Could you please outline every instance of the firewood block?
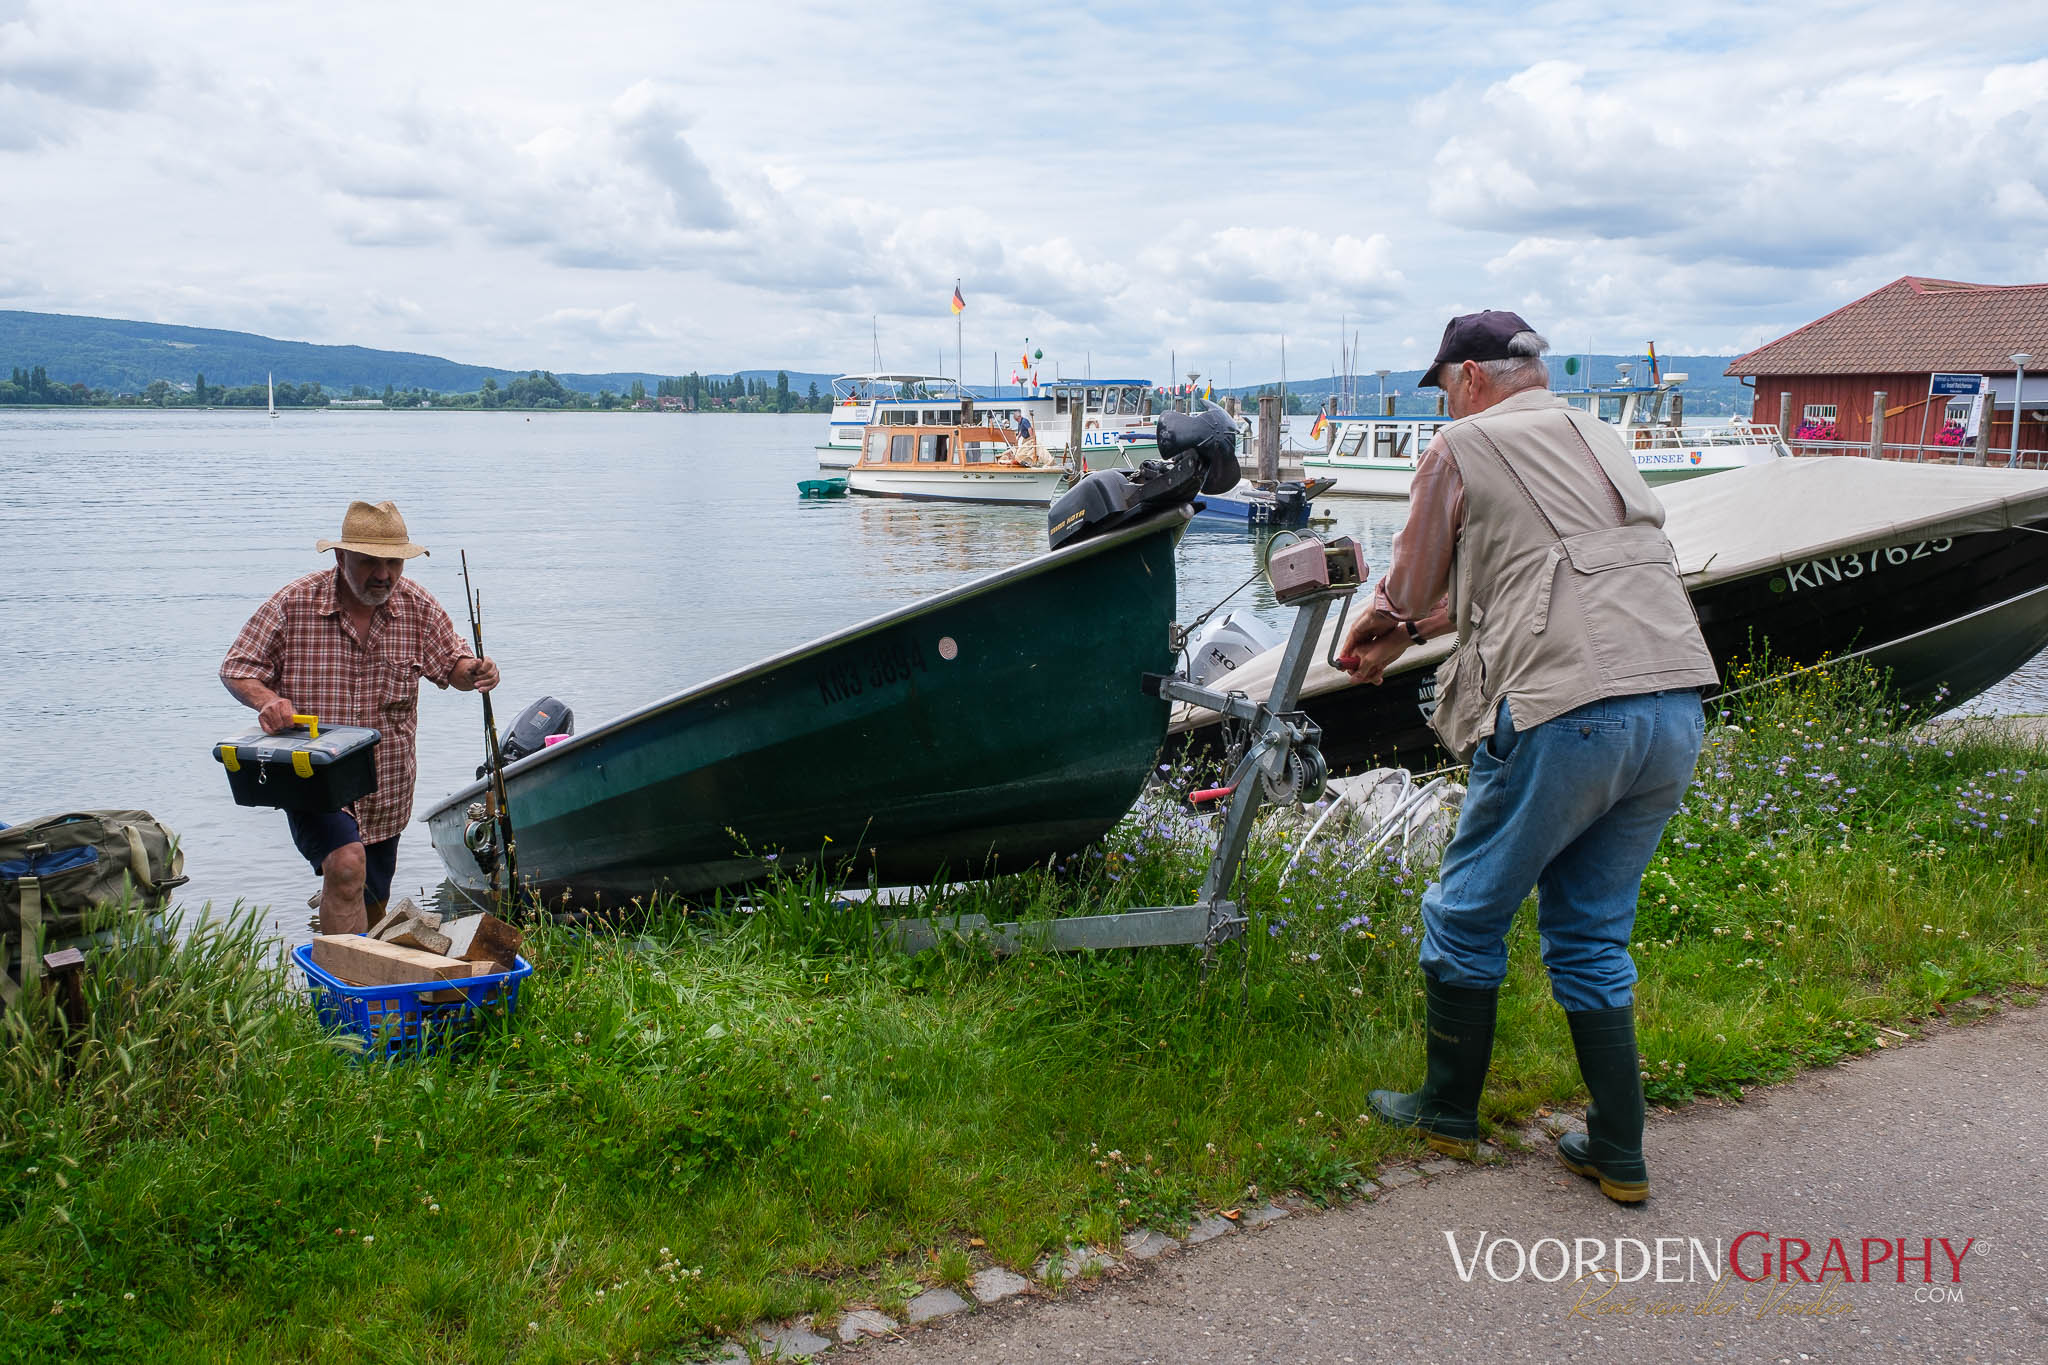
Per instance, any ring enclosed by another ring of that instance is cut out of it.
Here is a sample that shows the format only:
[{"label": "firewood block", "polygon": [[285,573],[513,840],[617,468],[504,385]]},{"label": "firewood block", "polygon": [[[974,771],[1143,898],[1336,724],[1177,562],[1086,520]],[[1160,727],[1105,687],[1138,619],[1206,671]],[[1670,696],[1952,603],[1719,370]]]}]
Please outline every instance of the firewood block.
[{"label": "firewood block", "polygon": [[481,964],[487,962],[504,964],[495,970],[508,970],[523,943],[522,932],[488,912],[451,921],[446,930],[452,941],[449,954]]},{"label": "firewood block", "polygon": [[404,947],[409,947],[440,956],[450,956],[451,941],[448,936],[418,920],[409,922],[385,941]]},{"label": "firewood block", "polygon": [[473,963],[355,935],[315,935],[311,942],[311,957],[316,964],[348,984],[359,986],[405,985],[436,980],[458,979],[477,974]]}]

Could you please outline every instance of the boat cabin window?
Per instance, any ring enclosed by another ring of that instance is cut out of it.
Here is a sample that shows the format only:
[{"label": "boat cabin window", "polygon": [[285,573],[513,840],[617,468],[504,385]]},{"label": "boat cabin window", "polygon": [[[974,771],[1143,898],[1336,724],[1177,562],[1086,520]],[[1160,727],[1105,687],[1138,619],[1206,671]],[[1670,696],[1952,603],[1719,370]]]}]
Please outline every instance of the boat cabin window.
[{"label": "boat cabin window", "polygon": [[917,463],[945,463],[949,461],[949,436],[941,434],[928,434],[917,437],[918,445]]},{"label": "boat cabin window", "polygon": [[1068,394],[1062,390],[1054,395],[1055,412],[1062,414],[1068,412]]},{"label": "boat cabin window", "polygon": [[1100,411],[1102,407],[1103,393],[1102,389],[1090,387],[1086,391],[1086,406],[1089,411]]},{"label": "boat cabin window", "polygon": [[890,437],[888,460],[893,463],[907,463],[912,461],[914,445],[917,437],[905,434]]},{"label": "boat cabin window", "polygon": [[984,464],[996,462],[1007,452],[1007,445],[1001,441],[971,440],[962,440],[962,453],[964,462],[968,464]]}]

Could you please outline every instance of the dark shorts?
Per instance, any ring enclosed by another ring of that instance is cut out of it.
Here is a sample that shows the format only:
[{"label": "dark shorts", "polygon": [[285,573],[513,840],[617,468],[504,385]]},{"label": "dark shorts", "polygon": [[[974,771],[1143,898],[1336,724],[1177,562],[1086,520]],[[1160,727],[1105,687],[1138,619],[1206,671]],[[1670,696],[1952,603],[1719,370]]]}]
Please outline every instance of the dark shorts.
[{"label": "dark shorts", "polygon": [[[331,812],[287,812],[293,841],[299,852],[308,860],[316,874],[322,873],[325,857],[338,848],[361,841],[360,828],[355,818],[346,811]],[[399,836],[365,845],[366,865],[365,901],[380,905],[388,901],[394,875]]]}]

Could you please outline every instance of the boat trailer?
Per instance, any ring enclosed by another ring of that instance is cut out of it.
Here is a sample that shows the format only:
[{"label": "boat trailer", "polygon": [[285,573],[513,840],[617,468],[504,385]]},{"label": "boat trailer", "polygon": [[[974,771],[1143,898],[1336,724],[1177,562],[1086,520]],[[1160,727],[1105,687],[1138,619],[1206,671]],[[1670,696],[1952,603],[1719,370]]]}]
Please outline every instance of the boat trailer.
[{"label": "boat trailer", "polygon": [[[1136,908],[1111,914],[998,923],[974,914],[890,921],[880,931],[894,946],[910,954],[929,950],[944,942],[976,943],[998,952],[1095,950],[1169,946],[1202,946],[1206,967],[1219,944],[1243,937],[1249,919],[1232,895],[1258,814],[1266,804],[1311,804],[1322,797],[1329,772],[1320,750],[1321,728],[1295,705],[1331,608],[1340,608],[1325,660],[1336,668],[1345,617],[1365,575],[1362,551],[1348,536],[1327,542],[1306,534],[1299,542],[1271,555],[1265,571],[1279,601],[1297,610],[1271,691],[1265,703],[1198,685],[1176,676],[1144,673],[1139,684],[1148,694],[1213,710],[1237,737],[1228,750],[1227,784],[1192,798],[1227,797],[1229,804],[1197,900],[1182,906]],[[1187,633],[1177,624],[1172,627],[1174,650],[1183,649]]]}]

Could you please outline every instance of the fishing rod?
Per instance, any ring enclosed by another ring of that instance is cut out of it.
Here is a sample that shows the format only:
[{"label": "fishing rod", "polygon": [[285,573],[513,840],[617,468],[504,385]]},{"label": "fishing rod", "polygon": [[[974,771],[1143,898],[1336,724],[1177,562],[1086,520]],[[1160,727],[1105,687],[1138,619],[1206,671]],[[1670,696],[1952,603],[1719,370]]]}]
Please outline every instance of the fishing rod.
[{"label": "fishing rod", "polygon": [[[490,869],[492,898],[509,921],[518,890],[515,841],[503,769],[503,761],[489,692],[481,692],[492,796],[507,888],[501,893],[499,860],[493,858]],[[461,562],[475,654],[480,660],[485,657],[481,634],[480,595],[472,589],[465,551],[461,551]]]}]

